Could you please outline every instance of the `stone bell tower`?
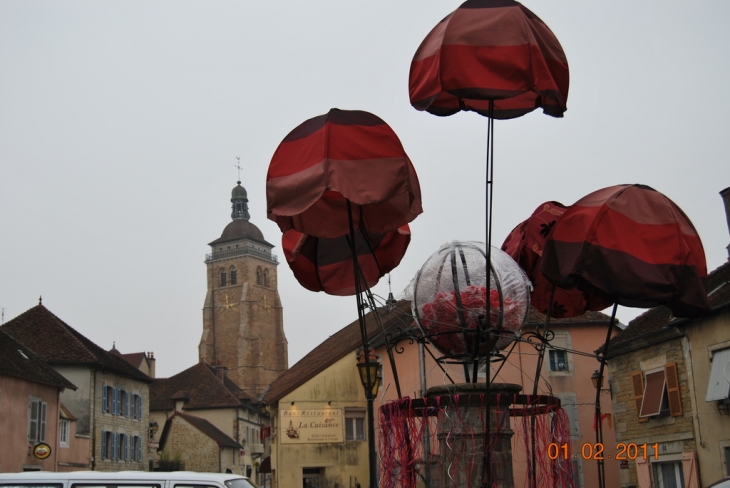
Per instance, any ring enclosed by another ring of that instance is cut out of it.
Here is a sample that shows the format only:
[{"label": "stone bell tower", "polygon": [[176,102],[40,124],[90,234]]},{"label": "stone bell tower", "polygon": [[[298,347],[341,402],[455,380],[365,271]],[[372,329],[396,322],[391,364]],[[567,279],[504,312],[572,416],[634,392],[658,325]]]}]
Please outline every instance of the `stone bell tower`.
[{"label": "stone bell tower", "polygon": [[270,252],[274,246],[265,240],[262,233],[250,220],[247,193],[239,180],[232,191],[232,221],[225,228],[220,237],[210,243],[211,253],[206,255],[207,277],[207,291],[203,311],[203,332],[199,346],[200,361],[227,369],[228,377],[249,394],[255,397],[261,394],[269,384],[288,368],[288,345],[283,328],[283,311],[277,288],[277,257]]}]

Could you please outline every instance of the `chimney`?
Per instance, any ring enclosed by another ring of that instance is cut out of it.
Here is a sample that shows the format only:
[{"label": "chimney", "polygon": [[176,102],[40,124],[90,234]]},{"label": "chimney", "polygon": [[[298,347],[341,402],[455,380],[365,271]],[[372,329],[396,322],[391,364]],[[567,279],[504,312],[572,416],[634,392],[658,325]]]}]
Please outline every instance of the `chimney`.
[{"label": "chimney", "polygon": [[[723,199],[725,210],[728,229],[730,232],[730,187],[729,187],[719,192]],[[730,262],[730,243],[727,247],[728,253],[728,259]]]}]

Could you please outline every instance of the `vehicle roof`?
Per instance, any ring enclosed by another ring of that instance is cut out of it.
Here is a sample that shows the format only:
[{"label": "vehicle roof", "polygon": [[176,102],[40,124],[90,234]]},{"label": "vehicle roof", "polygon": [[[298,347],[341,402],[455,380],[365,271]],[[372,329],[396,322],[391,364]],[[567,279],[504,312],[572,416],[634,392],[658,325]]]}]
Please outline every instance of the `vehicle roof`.
[{"label": "vehicle roof", "polygon": [[57,481],[74,480],[172,480],[189,481],[193,480],[204,481],[218,481],[220,482],[235,479],[249,479],[246,477],[234,474],[214,473],[201,473],[188,471],[168,472],[153,472],[131,471],[111,472],[89,471],[61,472],[39,471],[31,471],[33,472],[11,473],[0,473],[0,483],[9,480],[53,480]]}]

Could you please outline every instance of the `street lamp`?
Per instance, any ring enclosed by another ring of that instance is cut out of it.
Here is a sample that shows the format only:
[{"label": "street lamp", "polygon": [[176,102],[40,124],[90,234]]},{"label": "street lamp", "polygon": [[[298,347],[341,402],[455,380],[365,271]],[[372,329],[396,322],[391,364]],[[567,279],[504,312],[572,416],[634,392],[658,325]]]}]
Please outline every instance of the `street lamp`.
[{"label": "street lamp", "polygon": [[609,382],[609,388],[605,389],[602,388],[602,381],[603,379],[598,370],[595,370],[592,376],[591,375],[591,380],[595,389],[602,391],[609,391],[612,399],[612,391],[610,387],[610,379]]},{"label": "street lamp", "polygon": [[377,456],[375,448],[374,419],[374,400],[378,392],[380,381],[378,375],[380,364],[377,360],[377,357],[369,350],[366,356],[365,349],[359,353],[357,366],[367,401],[368,429],[369,472],[370,482],[370,488],[377,488],[377,475],[376,462]]}]

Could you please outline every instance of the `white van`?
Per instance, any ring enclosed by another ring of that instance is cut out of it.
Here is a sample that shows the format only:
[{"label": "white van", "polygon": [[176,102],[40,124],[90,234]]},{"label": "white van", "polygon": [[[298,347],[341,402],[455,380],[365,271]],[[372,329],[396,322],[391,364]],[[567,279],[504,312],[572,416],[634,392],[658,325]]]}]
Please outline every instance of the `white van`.
[{"label": "white van", "polygon": [[146,472],[136,471],[110,472],[89,471],[63,472],[36,471],[19,473],[0,473],[0,488],[255,488],[247,478],[239,475],[229,474],[186,472]]}]

